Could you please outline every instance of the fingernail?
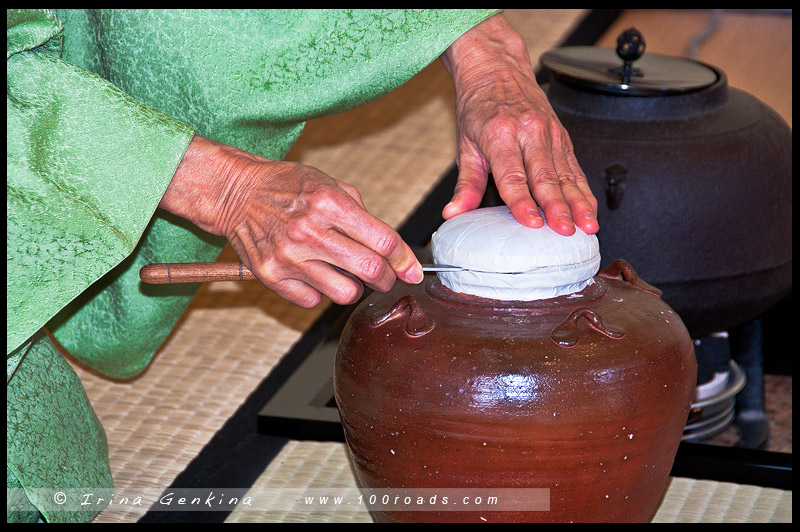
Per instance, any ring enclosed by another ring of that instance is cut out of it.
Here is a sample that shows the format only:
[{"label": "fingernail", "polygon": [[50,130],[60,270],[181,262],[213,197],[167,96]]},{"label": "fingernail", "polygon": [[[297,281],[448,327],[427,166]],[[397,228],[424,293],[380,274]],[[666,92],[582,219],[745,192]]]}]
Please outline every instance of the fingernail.
[{"label": "fingernail", "polygon": [[523,224],[531,228],[537,229],[541,228],[545,226],[545,223],[543,219],[539,218],[534,218],[530,217],[532,218],[528,218],[528,222]]},{"label": "fingernail", "polygon": [[558,217],[559,221],[565,224],[574,225],[574,224],[573,220],[571,216],[565,213],[563,213],[558,215]]},{"label": "fingernail", "polygon": [[405,276],[408,282],[413,284],[417,284],[421,283],[424,277],[424,273],[420,264],[416,263],[409,271],[407,271]]}]

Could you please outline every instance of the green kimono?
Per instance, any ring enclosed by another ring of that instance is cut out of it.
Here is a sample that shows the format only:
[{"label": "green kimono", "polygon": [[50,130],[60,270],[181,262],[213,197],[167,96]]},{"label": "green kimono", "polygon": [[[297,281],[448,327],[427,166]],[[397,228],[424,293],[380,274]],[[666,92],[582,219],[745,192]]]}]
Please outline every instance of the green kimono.
[{"label": "green kimono", "polygon": [[195,132],[273,160],[283,159],[307,120],[352,108],[392,91],[439,56],[461,34],[497,10],[259,10],[86,11],[7,10],[7,520],[79,521],[92,519],[98,510],[58,502],[60,492],[71,499],[81,492],[113,493],[105,436],[79,380],[44,331],[45,326],[61,344],[83,363],[113,378],[131,378],[144,369],[194,295],[197,286],[142,286],[137,273],[146,262],[212,261],[219,255],[224,241],[156,208]]}]

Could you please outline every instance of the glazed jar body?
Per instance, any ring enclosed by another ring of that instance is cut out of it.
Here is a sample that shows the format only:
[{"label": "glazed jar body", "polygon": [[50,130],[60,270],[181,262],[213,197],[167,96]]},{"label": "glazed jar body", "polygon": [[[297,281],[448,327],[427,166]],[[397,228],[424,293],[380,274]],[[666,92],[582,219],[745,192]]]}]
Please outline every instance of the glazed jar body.
[{"label": "glazed jar body", "polygon": [[500,511],[437,511],[437,507],[374,514],[379,521],[645,521],[652,515],[665,485],[688,415],[696,380],[696,365],[691,339],[678,316],[629,271],[627,280],[611,268],[580,293],[535,302],[501,302],[452,293],[431,276],[419,286],[397,285],[390,293],[373,293],[354,311],[340,341],[334,372],[335,395],[356,474],[362,487],[386,490],[416,488],[469,488],[469,494],[480,495],[480,488],[549,488],[549,511]]}]

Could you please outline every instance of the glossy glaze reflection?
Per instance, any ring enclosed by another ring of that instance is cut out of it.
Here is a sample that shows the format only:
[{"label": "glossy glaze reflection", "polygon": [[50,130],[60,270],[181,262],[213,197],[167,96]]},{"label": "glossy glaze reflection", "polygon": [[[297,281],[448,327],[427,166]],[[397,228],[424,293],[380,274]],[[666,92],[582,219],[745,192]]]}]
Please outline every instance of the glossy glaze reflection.
[{"label": "glossy glaze reflection", "polygon": [[[390,293],[372,293],[354,312],[342,336],[335,361],[334,391],[360,485],[375,488],[477,488],[484,487],[549,488],[549,512],[387,512],[374,515],[379,520],[430,521],[643,521],[650,518],[664,487],[689,411],[697,374],[692,343],[680,319],[648,286],[618,264],[595,278],[581,293],[535,302],[499,302],[452,293],[431,276],[418,286],[398,284]],[[560,327],[569,333],[555,336]],[[561,340],[568,335],[570,348]]]}]

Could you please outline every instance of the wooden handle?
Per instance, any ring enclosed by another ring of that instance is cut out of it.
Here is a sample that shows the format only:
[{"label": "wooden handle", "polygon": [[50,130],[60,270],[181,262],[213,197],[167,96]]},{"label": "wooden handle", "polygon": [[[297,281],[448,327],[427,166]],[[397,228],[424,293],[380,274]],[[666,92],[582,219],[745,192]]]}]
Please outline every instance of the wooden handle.
[{"label": "wooden handle", "polygon": [[240,262],[211,262],[207,263],[173,263],[149,264],[140,269],[140,277],[143,282],[149,284],[167,284],[226,281],[256,280],[255,275]]}]

